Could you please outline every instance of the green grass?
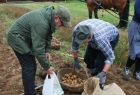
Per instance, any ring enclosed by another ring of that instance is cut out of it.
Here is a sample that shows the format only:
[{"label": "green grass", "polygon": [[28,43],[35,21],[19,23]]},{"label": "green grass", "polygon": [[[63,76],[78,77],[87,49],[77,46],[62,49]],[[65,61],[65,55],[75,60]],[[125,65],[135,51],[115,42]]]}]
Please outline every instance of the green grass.
[{"label": "green grass", "polygon": [[[66,7],[70,10],[72,16],[72,20],[71,23],[73,28],[78,22],[79,22],[83,20],[88,19],[88,13],[86,4],[84,2],[74,1],[67,1],[69,2],[64,3],[66,2],[55,3],[49,2],[44,2],[28,3],[22,4],[24,3],[18,4],[1,4],[0,7],[0,20],[2,20],[5,26],[4,28],[5,28],[3,32],[5,33],[6,29],[7,31],[8,29],[15,20],[23,14],[31,10],[37,9],[43,7],[50,5],[51,5],[55,6],[62,5]],[[72,58],[68,56],[64,56],[63,53],[68,54],[70,54],[71,44],[71,40],[72,32],[71,34],[72,28],[67,28],[69,29],[63,28],[59,28],[54,35],[55,37],[60,39],[61,43],[62,43],[60,51],[54,51],[52,52],[58,55],[62,56],[65,62],[70,61],[72,61]],[[117,64],[120,66],[121,66],[125,63],[128,51],[127,31],[127,29],[125,30],[120,30],[120,40],[115,50],[116,59],[115,62]],[[115,25],[117,25],[119,21],[120,20],[116,18],[106,12],[104,12],[104,16],[102,18],[99,14],[100,19],[107,21],[114,24]],[[85,51],[85,45],[82,45],[80,49],[80,56],[83,56]],[[133,14],[133,1],[130,6],[130,14]],[[98,13],[101,14],[101,12]],[[131,16],[130,19],[131,21]]]},{"label": "green grass", "polygon": [[121,31],[120,34],[120,39],[118,43],[116,48],[115,49],[115,56],[116,58],[115,63],[119,65],[119,66],[123,66],[123,64],[125,64],[127,58],[128,52],[128,43],[127,34],[127,30],[123,31]]}]

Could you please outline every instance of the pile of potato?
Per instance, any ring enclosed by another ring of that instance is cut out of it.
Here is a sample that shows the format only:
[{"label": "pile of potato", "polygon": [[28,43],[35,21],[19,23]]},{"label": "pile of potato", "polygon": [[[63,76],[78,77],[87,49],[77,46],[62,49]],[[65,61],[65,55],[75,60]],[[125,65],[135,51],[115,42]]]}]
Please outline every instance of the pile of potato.
[{"label": "pile of potato", "polygon": [[71,73],[69,73],[65,74],[62,78],[62,82],[68,85],[75,86],[83,84],[83,83],[86,81],[82,79],[77,77],[76,75]]}]

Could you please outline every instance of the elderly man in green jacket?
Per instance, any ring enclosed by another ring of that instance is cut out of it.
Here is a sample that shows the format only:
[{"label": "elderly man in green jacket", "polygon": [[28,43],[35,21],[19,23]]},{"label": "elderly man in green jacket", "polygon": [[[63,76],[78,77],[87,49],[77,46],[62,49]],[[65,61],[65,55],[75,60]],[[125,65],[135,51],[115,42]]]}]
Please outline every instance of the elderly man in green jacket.
[{"label": "elderly man in green jacket", "polygon": [[52,6],[48,6],[50,7],[45,7],[40,9],[34,10],[25,14],[22,16],[17,20],[15,22],[10,29],[7,34],[7,40],[9,45],[11,46],[15,53],[21,65],[22,69],[22,77],[24,88],[24,95],[36,95],[35,88],[35,80],[36,66],[35,57],[37,58],[39,62],[46,72],[47,74],[51,74],[53,73],[53,69],[51,67],[49,63],[50,57],[50,53],[49,55],[50,50],[52,35],[55,31],[55,27],[65,26],[66,28],[69,24],[70,20],[70,15],[69,11],[65,8],[61,6],[55,8]]}]

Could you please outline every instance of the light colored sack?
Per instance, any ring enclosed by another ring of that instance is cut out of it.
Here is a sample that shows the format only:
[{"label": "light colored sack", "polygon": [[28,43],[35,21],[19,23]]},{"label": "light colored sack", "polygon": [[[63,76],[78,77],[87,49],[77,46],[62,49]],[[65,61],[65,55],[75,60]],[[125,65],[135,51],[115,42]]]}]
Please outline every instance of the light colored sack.
[{"label": "light colored sack", "polygon": [[54,73],[50,75],[50,79],[48,75],[47,75],[43,86],[42,95],[64,95],[64,91],[62,89],[58,79],[55,73]]},{"label": "light colored sack", "polygon": [[87,80],[84,85],[84,90],[82,94],[83,95],[126,95],[122,89],[115,83],[111,83],[111,84],[105,86],[103,90],[101,88],[100,90],[99,82],[99,78],[92,77],[88,79]]}]

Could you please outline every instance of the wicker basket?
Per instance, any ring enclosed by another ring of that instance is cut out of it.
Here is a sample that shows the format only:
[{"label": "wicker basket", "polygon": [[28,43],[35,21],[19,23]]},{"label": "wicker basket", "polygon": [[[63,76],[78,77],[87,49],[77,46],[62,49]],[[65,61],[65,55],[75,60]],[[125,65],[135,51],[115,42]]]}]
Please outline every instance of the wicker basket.
[{"label": "wicker basket", "polygon": [[62,78],[66,73],[70,73],[74,74],[80,78],[83,79],[87,79],[87,78],[84,74],[80,74],[76,72],[73,68],[64,68],[60,70],[59,70],[57,74],[59,81],[63,89],[67,90],[71,92],[74,92],[79,93],[83,91],[83,88],[84,84],[80,84],[75,86],[68,85],[62,82]]}]

